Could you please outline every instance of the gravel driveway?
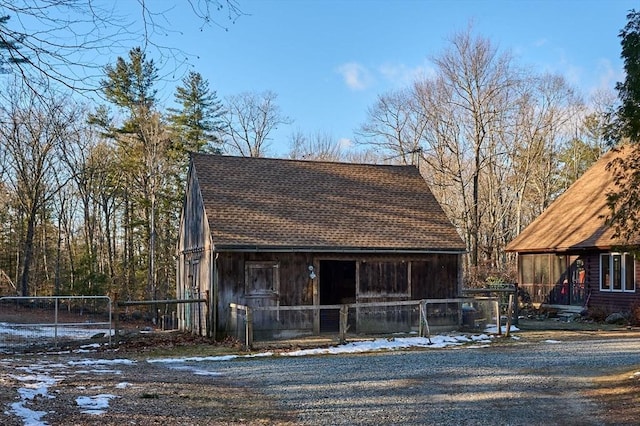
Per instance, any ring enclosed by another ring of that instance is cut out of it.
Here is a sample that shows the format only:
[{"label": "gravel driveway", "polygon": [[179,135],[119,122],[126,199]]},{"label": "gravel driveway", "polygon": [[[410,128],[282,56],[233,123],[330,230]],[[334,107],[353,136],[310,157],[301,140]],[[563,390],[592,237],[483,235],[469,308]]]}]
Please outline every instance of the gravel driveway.
[{"label": "gravel driveway", "polygon": [[[48,387],[23,406],[42,413],[42,421],[30,424],[68,425],[226,425],[230,424],[325,425],[412,425],[416,424],[475,425],[588,425],[637,424],[637,416],[631,415],[630,422],[607,420],[607,408],[587,395],[595,389],[593,378],[601,376],[640,371],[640,334],[595,337],[575,334],[569,339],[548,340],[547,335],[533,339],[524,335],[520,340],[507,339],[487,346],[383,352],[365,354],[294,357],[283,356],[243,358],[227,361],[205,361],[148,363],[143,354],[132,355],[134,362],[123,352],[84,354],[15,356],[0,358],[0,425],[23,425],[14,408],[28,383],[49,381]],[[89,414],[78,405],[79,398],[92,398],[98,394],[109,394],[110,401],[101,414]],[[108,364],[108,357],[116,357],[117,364]]]},{"label": "gravel driveway", "polygon": [[584,392],[592,386],[591,378],[620,370],[637,368],[640,363],[640,341],[636,339],[602,339],[564,342],[547,341],[525,344],[498,345],[489,347],[383,353],[342,356],[261,358],[228,362],[198,362],[197,368],[221,373],[226,377],[253,388],[281,404],[282,408],[294,413],[300,424],[348,424],[352,425],[409,424],[591,425],[608,424],[600,406],[585,397]]}]

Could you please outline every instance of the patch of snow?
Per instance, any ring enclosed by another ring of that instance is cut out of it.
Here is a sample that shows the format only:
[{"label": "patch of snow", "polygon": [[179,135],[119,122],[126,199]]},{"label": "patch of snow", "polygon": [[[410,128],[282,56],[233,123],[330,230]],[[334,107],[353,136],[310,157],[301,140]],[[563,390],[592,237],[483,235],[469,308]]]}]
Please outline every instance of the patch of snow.
[{"label": "patch of snow", "polygon": [[24,401],[21,401],[10,404],[11,409],[7,414],[13,414],[23,419],[24,425],[32,426],[36,426],[47,425],[47,423],[42,421],[42,417],[43,417],[48,413],[44,411],[40,411],[32,410],[26,407]]},{"label": "patch of snow", "polygon": [[[489,325],[483,330],[487,333],[497,334],[498,329],[496,325]],[[516,326],[512,325],[511,324],[509,331],[512,332],[521,331]],[[506,334],[507,330],[507,326],[505,325],[506,326],[501,326],[501,332],[502,334]]]},{"label": "patch of snow", "polygon": [[194,357],[174,358],[170,358],[152,359],[146,361],[152,363],[178,363],[191,362],[214,361],[226,361],[238,358],[244,358],[267,357],[275,355],[273,352],[264,352],[260,353],[243,355],[230,355],[216,356]]},{"label": "patch of snow", "polygon": [[211,371],[199,369],[191,366],[171,366],[170,368],[177,370],[183,371],[187,371],[193,373],[194,375],[207,376],[220,376],[223,374],[213,371]]},{"label": "patch of snow", "polygon": [[553,344],[557,344],[562,343],[561,341],[550,339],[543,341],[546,343]]},{"label": "patch of snow", "polygon": [[74,366],[81,366],[102,365],[132,365],[136,364],[136,361],[128,359],[87,359],[79,361],[69,361],[67,365]]},{"label": "patch of snow", "polygon": [[60,379],[46,375],[38,374],[29,374],[25,375],[11,375],[9,376],[21,382],[25,385],[17,390],[20,397],[20,401],[11,404],[11,413],[22,419],[25,425],[47,425],[41,420],[48,412],[32,410],[26,406],[28,402],[38,396],[50,399],[55,397],[48,394],[49,387],[54,386]]},{"label": "patch of snow", "polygon": [[92,415],[99,415],[103,414],[106,408],[108,408],[110,400],[117,397],[115,395],[107,394],[100,394],[93,396],[81,396],[75,399],[77,404],[81,408],[81,412]]}]

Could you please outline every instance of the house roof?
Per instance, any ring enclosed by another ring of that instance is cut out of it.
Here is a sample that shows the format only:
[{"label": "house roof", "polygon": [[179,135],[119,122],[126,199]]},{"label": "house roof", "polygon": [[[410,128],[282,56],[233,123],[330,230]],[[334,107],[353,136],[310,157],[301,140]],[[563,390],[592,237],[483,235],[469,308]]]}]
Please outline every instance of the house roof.
[{"label": "house roof", "polygon": [[199,154],[193,154],[192,163],[199,185],[216,250],[311,251],[372,251],[389,252],[404,251],[419,252],[444,251],[461,252],[465,250],[464,243],[436,200],[418,170],[412,166],[389,166],[239,157]]},{"label": "house roof", "polygon": [[612,170],[607,170],[607,165],[617,156],[625,155],[628,151],[623,148],[619,150],[611,150],[604,155],[592,166],[511,242],[507,245],[506,250],[516,252],[555,252],[578,251],[588,249],[609,249],[622,244],[621,240],[614,238],[614,230],[605,224],[605,217],[610,214],[606,198],[607,193],[615,189]]}]

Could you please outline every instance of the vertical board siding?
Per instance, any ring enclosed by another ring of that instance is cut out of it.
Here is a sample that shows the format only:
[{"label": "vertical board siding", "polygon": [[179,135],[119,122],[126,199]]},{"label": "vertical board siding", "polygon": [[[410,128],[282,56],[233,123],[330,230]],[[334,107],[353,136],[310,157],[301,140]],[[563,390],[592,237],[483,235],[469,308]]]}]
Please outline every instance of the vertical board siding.
[{"label": "vertical board siding", "polygon": [[408,263],[403,261],[397,261],[393,262],[387,261],[373,261],[369,262],[360,262],[360,271],[359,296],[368,298],[379,297],[409,297]]},{"label": "vertical board siding", "polygon": [[435,254],[424,260],[416,260],[412,261],[411,268],[412,299],[418,300],[423,299],[440,299],[458,297],[458,289],[457,285],[458,279],[459,256],[446,254]]},{"label": "vertical board siding", "polygon": [[[313,281],[309,275],[309,265],[313,266],[318,271],[319,260],[344,260],[357,262],[356,286],[358,302],[376,302],[404,300],[418,300],[424,298],[444,298],[457,297],[458,283],[459,254],[401,255],[358,255],[338,253],[237,253],[227,252],[218,254],[217,266],[219,279],[218,299],[218,331],[225,331],[230,313],[229,304],[234,303],[251,305],[259,302],[255,299],[247,298],[244,293],[245,262],[277,262],[279,269],[279,290],[276,303],[280,306],[313,306],[313,295],[314,281],[320,280],[318,275]],[[311,311],[289,312],[283,311],[276,316],[257,317],[255,326],[258,333],[268,333],[267,328],[271,327],[274,333],[278,327],[294,324],[300,330],[313,330]],[[406,313],[391,312],[391,317],[396,321],[398,314],[405,317]]]}]

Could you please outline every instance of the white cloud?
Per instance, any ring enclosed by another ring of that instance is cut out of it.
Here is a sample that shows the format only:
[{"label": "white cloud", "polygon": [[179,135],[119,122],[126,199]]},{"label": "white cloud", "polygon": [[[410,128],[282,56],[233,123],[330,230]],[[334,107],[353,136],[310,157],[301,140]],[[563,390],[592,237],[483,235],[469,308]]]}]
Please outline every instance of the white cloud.
[{"label": "white cloud", "polygon": [[343,150],[347,150],[353,147],[353,143],[351,139],[347,138],[340,138],[338,141],[338,146]]},{"label": "white cloud", "polygon": [[342,65],[337,68],[337,72],[342,75],[345,83],[351,90],[363,90],[369,87],[374,81],[373,77],[368,69],[362,65],[355,62],[350,62]]},{"label": "white cloud", "polygon": [[541,39],[534,40],[533,45],[535,47],[542,47],[547,45],[548,43],[548,39],[546,38],[539,38]]},{"label": "white cloud", "polygon": [[416,80],[420,80],[434,76],[435,72],[434,68],[425,63],[414,67],[409,67],[403,64],[393,64],[387,63],[379,67],[379,71],[385,79],[391,82],[394,86],[403,87],[413,84]]},{"label": "white cloud", "polygon": [[600,59],[596,67],[596,71],[598,74],[598,80],[597,87],[591,90],[593,92],[597,90],[608,89],[613,89],[618,81],[624,81],[624,72],[620,70],[618,71],[615,70],[610,60],[606,59]]}]

